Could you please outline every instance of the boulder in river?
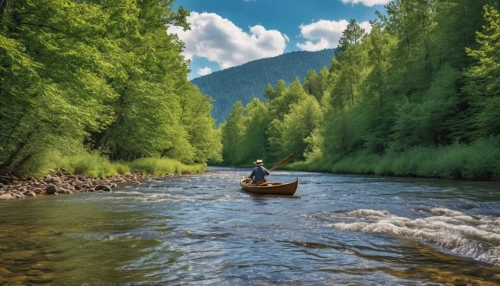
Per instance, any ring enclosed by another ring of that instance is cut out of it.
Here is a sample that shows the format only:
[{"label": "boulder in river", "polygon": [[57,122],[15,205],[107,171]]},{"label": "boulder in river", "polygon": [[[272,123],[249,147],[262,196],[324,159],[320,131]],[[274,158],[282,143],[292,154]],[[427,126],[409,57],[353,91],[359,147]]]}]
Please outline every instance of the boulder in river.
[{"label": "boulder in river", "polygon": [[36,197],[36,193],[33,191],[27,191],[23,193],[25,194],[23,195],[27,196]]},{"label": "boulder in river", "polygon": [[46,193],[49,194],[57,194],[58,192],[58,187],[54,185],[48,185],[46,188]]},{"label": "boulder in river", "polygon": [[102,190],[107,186],[105,185],[98,185],[93,188],[97,191]]},{"label": "boulder in river", "polygon": [[33,189],[33,192],[37,194],[44,194],[45,192],[45,190],[41,188],[37,188]]},{"label": "boulder in river", "polygon": [[13,200],[14,198],[10,193],[7,193],[0,195],[0,200]]}]

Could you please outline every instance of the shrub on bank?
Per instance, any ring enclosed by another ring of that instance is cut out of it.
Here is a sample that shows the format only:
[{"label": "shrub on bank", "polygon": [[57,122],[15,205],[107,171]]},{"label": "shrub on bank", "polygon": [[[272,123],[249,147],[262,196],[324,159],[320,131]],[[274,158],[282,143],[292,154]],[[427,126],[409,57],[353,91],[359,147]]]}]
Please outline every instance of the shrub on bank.
[{"label": "shrub on bank", "polygon": [[128,162],[123,161],[111,162],[106,158],[95,152],[88,152],[83,148],[72,150],[70,154],[62,155],[61,152],[53,151],[42,154],[32,159],[28,168],[23,169],[21,175],[41,177],[51,173],[84,175],[96,178],[102,178],[117,175],[124,175],[132,172],[147,175],[183,174],[190,173],[203,173],[206,169],[206,164],[190,165],[185,165],[178,161],[167,158],[143,158]]},{"label": "shrub on bank", "polygon": [[332,168],[333,162],[337,161],[342,157],[338,156],[325,156],[324,158],[317,160],[311,160],[295,162],[291,164],[287,164],[280,168],[297,171],[301,171],[322,172],[331,172]]},{"label": "shrub on bank", "polygon": [[132,172],[146,174],[162,175],[171,174],[184,174],[188,173],[193,174],[203,173],[206,169],[206,164],[186,165],[178,161],[172,159],[166,158],[143,158],[135,160],[130,163],[130,169]]},{"label": "shrub on bank", "polygon": [[331,162],[330,162],[326,160],[319,160],[321,161],[305,162],[297,162],[293,163],[288,166],[287,165],[283,166],[283,169],[286,169],[298,171],[304,170],[302,171],[321,172],[326,172],[330,171],[331,167]]},{"label": "shrub on bank", "polygon": [[377,164],[380,160],[380,156],[371,154],[372,155],[363,155],[349,156],[344,159],[342,159],[336,163],[331,168],[332,172],[346,173],[369,174],[373,174]]},{"label": "shrub on bank", "polygon": [[383,155],[358,153],[342,157],[309,162],[296,162],[285,168],[293,170],[316,171],[329,171],[337,173],[375,174],[379,175],[402,176],[477,180],[500,179],[500,138],[494,137],[478,140],[468,145],[456,143],[449,146],[433,147],[425,147],[419,146],[408,149],[402,152],[389,151]]},{"label": "shrub on bank", "polygon": [[80,148],[75,148],[68,152],[64,152],[57,150],[52,150],[38,154],[31,159],[29,163],[21,171],[21,175],[28,176],[42,177],[45,175],[53,173],[68,174],[79,174],[94,177],[105,177],[119,174],[116,169],[115,164],[110,163],[108,159],[100,155],[96,152],[88,152],[82,147]]},{"label": "shrub on bank", "polygon": [[439,147],[415,147],[403,152],[395,153],[390,153],[383,156],[378,169],[374,173],[384,175],[410,176],[427,177],[434,177],[456,179],[485,180],[490,179],[500,179],[500,150],[498,147],[500,143],[497,137],[496,138],[481,139],[468,145],[456,143],[449,146]]}]

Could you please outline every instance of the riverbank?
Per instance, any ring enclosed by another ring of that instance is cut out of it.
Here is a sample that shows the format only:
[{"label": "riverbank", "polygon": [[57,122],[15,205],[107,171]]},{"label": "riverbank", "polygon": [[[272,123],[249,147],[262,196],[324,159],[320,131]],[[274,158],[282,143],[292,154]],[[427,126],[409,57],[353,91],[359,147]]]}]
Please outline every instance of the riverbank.
[{"label": "riverbank", "polygon": [[392,151],[382,155],[368,154],[362,152],[341,156],[328,156],[303,162],[294,162],[281,168],[296,171],[314,171],[349,174],[371,174],[389,176],[406,177],[439,178],[459,180],[500,180],[500,148],[491,142],[484,140],[469,145],[457,144],[440,147],[415,147],[399,152]]},{"label": "riverbank", "polygon": [[0,200],[8,200],[23,199],[27,197],[36,197],[42,195],[57,195],[72,194],[75,192],[110,192],[120,184],[127,184],[140,185],[142,180],[155,177],[159,178],[173,175],[154,176],[156,175],[143,175],[139,173],[132,173],[122,176],[114,176],[102,179],[90,177],[82,175],[64,175],[60,176],[52,175],[46,175],[43,179],[39,179],[32,177],[22,179],[14,177],[0,176]]},{"label": "riverbank", "polygon": [[110,192],[119,184],[132,184],[139,185],[142,180],[154,177],[161,177],[186,174],[194,174],[203,173],[206,169],[206,164],[186,165],[178,161],[167,158],[144,158],[135,160],[131,162],[110,162],[99,156],[88,156],[82,160],[77,160],[74,158],[68,158],[74,160],[66,160],[66,164],[57,166],[56,171],[52,170],[51,174],[42,177],[38,176],[26,176],[22,178],[18,176],[0,176],[0,200],[8,200],[23,199],[27,197],[35,197],[39,195],[49,195],[72,194],[75,192],[100,192],[98,191]]},{"label": "riverbank", "polygon": [[97,191],[110,192],[120,183],[126,183],[139,185],[141,180],[147,178],[139,174],[128,174],[124,176],[115,176],[103,179],[99,179],[80,175],[71,175],[61,176],[47,175],[42,180],[32,177],[24,179],[2,176],[0,182],[0,200],[8,200],[23,199],[26,197],[35,197],[39,195],[50,195],[71,194],[75,192],[95,192]]}]

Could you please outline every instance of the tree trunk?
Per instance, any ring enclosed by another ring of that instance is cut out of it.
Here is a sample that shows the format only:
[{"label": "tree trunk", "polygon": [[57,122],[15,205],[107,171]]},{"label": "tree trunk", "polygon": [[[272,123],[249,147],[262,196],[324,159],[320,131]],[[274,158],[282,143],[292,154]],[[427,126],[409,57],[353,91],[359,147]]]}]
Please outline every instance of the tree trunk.
[{"label": "tree trunk", "polygon": [[18,144],[17,148],[9,157],[4,163],[0,164],[0,173],[5,173],[5,172],[9,173],[13,170],[11,170],[11,166],[14,161],[19,154],[28,143],[31,137],[35,134],[36,128],[34,130],[29,133],[27,135],[25,140]]}]

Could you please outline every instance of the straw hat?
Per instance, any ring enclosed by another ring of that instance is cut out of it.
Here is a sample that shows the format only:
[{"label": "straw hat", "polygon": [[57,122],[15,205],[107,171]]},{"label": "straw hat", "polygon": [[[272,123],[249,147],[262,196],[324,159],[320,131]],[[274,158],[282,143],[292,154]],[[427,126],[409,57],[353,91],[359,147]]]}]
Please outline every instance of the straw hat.
[{"label": "straw hat", "polygon": [[256,162],[252,162],[256,165],[262,165],[263,163],[262,159],[257,159]]}]

